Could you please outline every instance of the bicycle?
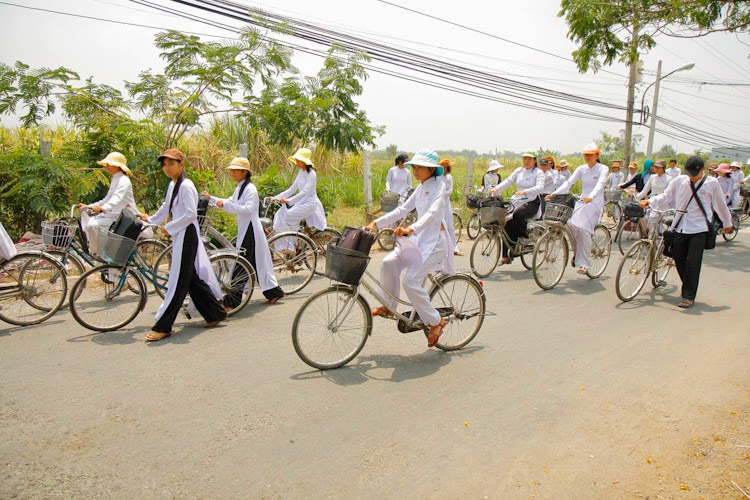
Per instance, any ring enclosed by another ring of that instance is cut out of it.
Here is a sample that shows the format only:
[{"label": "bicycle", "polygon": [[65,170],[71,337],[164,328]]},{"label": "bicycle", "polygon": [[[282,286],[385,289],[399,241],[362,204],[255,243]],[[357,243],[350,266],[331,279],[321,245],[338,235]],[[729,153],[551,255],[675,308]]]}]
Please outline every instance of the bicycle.
[{"label": "bicycle", "polygon": [[653,288],[665,285],[667,276],[674,265],[674,261],[663,254],[664,245],[663,240],[663,229],[670,226],[672,221],[666,222],[667,214],[675,214],[675,210],[660,211],[652,208],[652,213],[656,214],[657,218],[649,222],[649,231],[647,237],[632,244],[623,257],[618,267],[616,276],[615,289],[617,297],[624,302],[632,301],[643,288],[650,275]]},{"label": "bicycle", "polygon": [[[274,267],[274,271],[279,285],[288,296],[303,289],[312,279],[315,274],[323,275],[325,268],[326,251],[328,243],[340,237],[341,233],[333,227],[328,227],[322,230],[312,229],[303,224],[302,229],[298,231],[290,231],[275,233],[272,227],[267,228],[266,233]],[[279,205],[278,201],[272,198],[264,200],[267,206],[274,205]],[[286,248],[276,249],[276,243]]]},{"label": "bicycle", "polygon": [[631,202],[626,205],[623,210],[623,216],[615,236],[615,240],[621,255],[624,255],[626,250],[635,242],[647,237],[648,233],[648,228],[644,220],[646,211],[636,202]]},{"label": "bicycle", "polygon": [[[71,312],[78,323],[88,329],[101,332],[116,330],[129,324],[145,307],[147,301],[146,282],[151,283],[164,297],[169,273],[158,274],[158,266],[151,267],[137,251],[135,241],[112,233],[101,227],[97,227],[100,254],[107,264],[92,268],[83,273],[71,290]],[[250,263],[236,252],[229,250],[219,250],[208,256],[224,296],[229,293],[240,295],[238,305],[228,312],[229,317],[236,314],[248,303],[253,293],[255,272]],[[166,255],[171,256],[171,247],[164,250],[157,263]]]},{"label": "bicycle", "polygon": [[[475,240],[470,253],[470,265],[473,273],[479,278],[483,278],[491,274],[495,269],[502,255],[504,246],[508,248],[508,256],[512,259],[519,256],[524,267],[529,270],[533,267],[530,258],[534,250],[535,241],[544,233],[543,225],[535,221],[528,221],[527,228],[528,238],[520,238],[515,242],[511,240],[505,228],[505,223],[516,208],[526,202],[528,198],[517,198],[513,197],[510,204],[504,204],[498,207],[486,206],[480,208],[478,219],[486,230]],[[492,198],[488,198],[479,203],[488,203]],[[502,198],[494,198],[498,200],[502,203]]]},{"label": "bicycle", "polygon": [[474,186],[476,194],[466,194],[466,208],[473,210],[473,212],[466,221],[466,229],[467,235],[470,240],[475,240],[481,231],[482,225],[480,215],[480,204],[485,198],[483,196],[483,191],[476,186]]},{"label": "bicycle", "polygon": [[[69,217],[50,221],[42,222],[42,231],[44,243],[47,247],[46,252],[58,259],[65,269],[67,278],[72,282],[70,289],[85,271],[87,267],[94,267],[106,262],[90,253],[87,238],[81,226],[80,219],[74,216],[77,205],[72,205]],[[156,263],[158,256],[168,247],[165,243],[153,238],[138,239],[135,250],[152,266]],[[69,307],[67,301],[63,303],[62,309]],[[85,209],[90,216],[94,213],[90,209]]]},{"label": "bicycle", "polygon": [[26,326],[41,323],[55,314],[62,306],[67,294],[68,286],[65,270],[58,260],[46,252],[36,251],[29,251],[17,255],[7,260],[0,259],[0,319],[13,325]]},{"label": "bicycle", "polygon": [[741,223],[741,218],[743,214],[743,208],[730,208],[732,224],[732,231],[728,233],[721,231],[722,227],[720,224],[717,228],[717,231],[721,232],[722,236],[725,241],[732,241],[737,235],[739,231]]},{"label": "bicycle", "polygon": [[[567,224],[574,210],[571,206],[554,203],[548,201],[545,209],[544,220],[547,230],[536,243],[532,258],[532,268],[535,281],[538,286],[544,290],[549,290],[555,287],[561,279],[567,266],[570,248],[575,252],[575,240]],[[611,238],[609,230],[603,224],[596,224],[592,237],[591,264],[585,274],[591,279],[598,278],[605,270],[611,256]]]},{"label": "bicycle", "polygon": [[623,190],[609,189],[604,191],[604,205],[600,222],[611,231],[619,225],[623,214],[623,208],[621,202],[623,194]]},{"label": "bicycle", "polygon": [[[413,310],[401,313],[386,306],[378,287],[370,283],[368,279],[375,283],[379,281],[366,270],[370,258],[364,254],[353,255],[343,250],[337,254],[333,249],[327,268],[326,276],[337,282],[309,297],[302,305],[295,316],[292,328],[292,341],[295,351],[302,361],[314,368],[322,370],[338,368],[353,360],[361,351],[372,332],[373,320],[370,306],[362,291],[366,291],[388,309],[389,318],[398,322],[398,330],[405,333],[422,330],[427,337],[430,328],[424,325]],[[454,275],[428,274],[426,281],[431,284],[429,295],[433,304],[447,323],[436,345],[441,350],[450,351],[462,348],[474,339],[482,325],[486,311],[486,298],[481,284],[468,273],[458,273]],[[400,304],[409,307],[410,303],[403,301],[383,290],[389,296]]]}]

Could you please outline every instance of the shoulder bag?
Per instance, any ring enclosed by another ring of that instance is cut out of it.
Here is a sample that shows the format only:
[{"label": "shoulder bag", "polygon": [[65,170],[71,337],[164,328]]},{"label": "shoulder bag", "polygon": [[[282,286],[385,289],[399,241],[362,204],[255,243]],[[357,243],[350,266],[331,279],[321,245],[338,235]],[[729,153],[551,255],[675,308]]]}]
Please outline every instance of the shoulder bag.
[{"label": "shoulder bag", "polygon": [[693,193],[683,209],[678,213],[669,229],[663,232],[663,254],[668,257],[673,257],[674,242],[676,230],[676,228],[682,216],[686,211],[693,198],[696,198],[697,191],[702,185],[705,180],[705,177],[699,184],[698,188],[695,188],[691,181],[690,183]]}]

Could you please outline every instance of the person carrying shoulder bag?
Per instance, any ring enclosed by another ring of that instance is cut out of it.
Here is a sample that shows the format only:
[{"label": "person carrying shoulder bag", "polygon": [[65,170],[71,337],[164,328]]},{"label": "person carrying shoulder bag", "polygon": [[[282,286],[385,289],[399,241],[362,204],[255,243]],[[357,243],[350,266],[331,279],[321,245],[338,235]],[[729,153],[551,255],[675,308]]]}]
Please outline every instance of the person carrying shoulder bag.
[{"label": "person carrying shoulder bag", "polygon": [[670,230],[674,230],[672,256],[682,283],[680,308],[693,308],[697,291],[704,249],[714,249],[716,234],[711,222],[715,212],[723,224],[723,232],[727,233],[732,231],[731,214],[725,202],[725,198],[718,181],[714,178],[705,175],[705,164],[701,157],[693,156],[686,161],[684,169],[687,175],[681,175],[670,182],[664,193],[640,202],[641,207],[651,205],[658,210],[665,210],[671,208],[678,210]]}]

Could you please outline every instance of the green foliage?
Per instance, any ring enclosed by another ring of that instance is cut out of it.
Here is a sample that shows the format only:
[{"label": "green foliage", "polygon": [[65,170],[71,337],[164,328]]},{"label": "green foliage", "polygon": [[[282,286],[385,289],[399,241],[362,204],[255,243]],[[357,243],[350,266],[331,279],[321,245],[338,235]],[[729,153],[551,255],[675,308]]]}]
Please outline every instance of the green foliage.
[{"label": "green foliage", "polygon": [[[620,160],[624,158],[625,140],[625,132],[623,128],[618,135],[609,134],[603,131],[600,131],[600,137],[595,139],[594,142],[600,146],[602,158],[606,158],[608,161],[615,160]],[[633,134],[631,139],[632,149],[635,150],[642,140],[643,138],[642,134]]]},{"label": "green foliage", "polygon": [[385,152],[387,156],[395,158],[398,154],[398,149],[397,145],[393,144],[391,144],[386,148]]}]

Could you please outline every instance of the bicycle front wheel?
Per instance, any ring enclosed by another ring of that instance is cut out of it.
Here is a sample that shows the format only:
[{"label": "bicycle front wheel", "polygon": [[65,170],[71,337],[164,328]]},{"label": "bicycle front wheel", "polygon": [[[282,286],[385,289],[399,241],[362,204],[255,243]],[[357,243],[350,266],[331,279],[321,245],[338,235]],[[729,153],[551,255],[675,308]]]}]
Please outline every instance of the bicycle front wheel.
[{"label": "bicycle front wheel", "polygon": [[479,216],[477,212],[475,212],[468,218],[466,226],[466,230],[468,238],[472,240],[476,239],[479,234],[481,229]]},{"label": "bicycle front wheel", "polygon": [[453,220],[455,237],[457,242],[461,241],[461,237],[463,226],[462,220],[459,214],[453,211]]},{"label": "bicycle front wheel", "polygon": [[651,272],[651,255],[652,247],[650,241],[638,241],[631,246],[627,251],[619,264],[616,276],[616,285],[615,289],[618,298],[624,302],[630,301],[636,297],[643,287]]},{"label": "bicycle front wheel", "polygon": [[470,255],[470,263],[472,270],[477,277],[483,278],[491,274],[496,267],[501,254],[500,239],[497,233],[490,231],[485,231],[474,242]]},{"label": "bicycle front wheel", "polygon": [[740,225],[740,219],[738,215],[732,213],[732,231],[729,233],[723,233],[722,231],[722,236],[725,241],[731,241],[735,239],[738,233]]},{"label": "bicycle front wheel", "polygon": [[440,311],[442,317],[447,320],[447,325],[443,330],[436,345],[440,350],[449,351],[459,349],[465,346],[474,339],[482,326],[485,314],[486,300],[482,287],[473,277],[457,274],[440,280],[440,284],[433,287],[430,293],[431,304]]},{"label": "bicycle front wheel", "polygon": [[25,326],[41,323],[56,313],[61,307],[67,295],[67,281],[65,272],[62,266],[55,258],[42,253],[33,252],[19,254],[3,263],[0,267],[0,319],[14,325]]},{"label": "bicycle front wheel", "polygon": [[587,276],[592,279],[597,278],[603,273],[607,266],[611,255],[611,236],[609,230],[603,225],[600,224],[596,226],[592,235],[591,264],[587,271]]},{"label": "bicycle front wheel", "polygon": [[301,306],[295,317],[292,328],[292,340],[295,351],[302,361],[314,368],[324,370],[341,367],[356,357],[364,346],[372,330],[372,316],[366,300],[360,295],[355,295],[352,288],[340,285],[334,285],[312,295]]},{"label": "bicycle front wheel", "polygon": [[86,271],[79,279],[71,292],[71,312],[76,320],[87,329],[103,332],[116,330],[127,325],[138,315],[145,305],[147,294],[146,288],[142,279],[135,270],[113,265],[104,265]]},{"label": "bicycle front wheel", "polygon": [[385,251],[392,251],[394,248],[396,239],[394,235],[394,230],[390,228],[386,228],[379,231],[377,235],[376,240],[381,249]]},{"label": "bicycle front wheel", "polygon": [[170,245],[164,249],[158,257],[152,267],[153,274],[152,281],[155,281],[154,286],[156,293],[163,299],[165,298],[167,290],[167,285],[170,271],[173,245]]},{"label": "bicycle front wheel", "polygon": [[234,307],[226,313],[230,316],[234,315],[245,307],[251,298],[254,290],[254,283],[258,280],[255,271],[250,263],[243,257],[229,254],[210,255],[210,260],[212,268],[220,286],[225,305]]},{"label": "bicycle front wheel", "polygon": [[327,229],[315,231],[313,234],[317,257],[316,261],[315,274],[323,276],[325,270],[325,262],[327,246],[330,242],[341,237],[341,233],[337,230],[333,228],[325,228]]},{"label": "bicycle front wheel", "polygon": [[603,206],[603,208],[601,220],[601,224],[608,228],[610,231],[615,229],[618,225],[621,219],[622,215],[622,209],[619,204],[613,201],[610,201]]},{"label": "bicycle front wheel", "polygon": [[287,295],[291,295],[303,289],[311,280],[315,272],[317,260],[317,254],[314,243],[308,238],[300,233],[292,232],[283,232],[275,235],[268,240],[275,274],[278,284]]},{"label": "bicycle front wheel", "polygon": [[558,230],[548,230],[536,243],[532,259],[532,268],[535,281],[540,288],[547,290],[554,288],[560,281],[564,273],[568,260],[568,245],[562,231]]},{"label": "bicycle front wheel", "polygon": [[520,258],[523,266],[528,270],[533,270],[533,254],[536,242],[538,242],[541,237],[545,232],[544,226],[533,224],[535,225],[529,224],[527,230],[531,244],[522,244],[520,251]]},{"label": "bicycle front wheel", "polygon": [[619,250],[622,255],[638,240],[645,239],[647,235],[645,230],[639,219],[635,218],[624,219],[617,232],[616,238]]}]

